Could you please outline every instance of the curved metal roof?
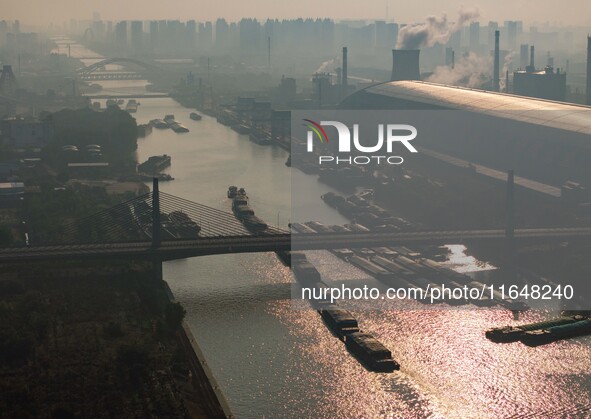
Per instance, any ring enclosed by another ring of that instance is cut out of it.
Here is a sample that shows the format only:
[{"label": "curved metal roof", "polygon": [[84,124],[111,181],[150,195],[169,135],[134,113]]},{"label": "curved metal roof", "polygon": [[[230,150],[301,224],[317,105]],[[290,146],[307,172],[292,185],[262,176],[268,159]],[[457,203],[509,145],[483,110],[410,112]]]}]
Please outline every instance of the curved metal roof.
[{"label": "curved metal roof", "polygon": [[493,92],[418,81],[396,81],[383,83],[371,86],[353,94],[344,102],[345,106],[355,102],[358,96],[374,95],[429,105],[440,108],[455,109],[473,112],[575,132],[586,134],[591,134],[591,107],[586,106]]}]

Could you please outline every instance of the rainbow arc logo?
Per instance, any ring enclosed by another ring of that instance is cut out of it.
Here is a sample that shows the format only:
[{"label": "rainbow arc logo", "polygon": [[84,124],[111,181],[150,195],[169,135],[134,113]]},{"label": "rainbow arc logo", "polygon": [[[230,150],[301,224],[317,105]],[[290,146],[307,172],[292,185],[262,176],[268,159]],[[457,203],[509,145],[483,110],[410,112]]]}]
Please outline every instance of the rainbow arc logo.
[{"label": "rainbow arc logo", "polygon": [[322,144],[323,142],[329,143],[329,139],[323,127],[319,124],[309,119],[304,119],[302,120],[308,123],[306,124],[302,124],[305,126],[309,129],[314,132]]}]

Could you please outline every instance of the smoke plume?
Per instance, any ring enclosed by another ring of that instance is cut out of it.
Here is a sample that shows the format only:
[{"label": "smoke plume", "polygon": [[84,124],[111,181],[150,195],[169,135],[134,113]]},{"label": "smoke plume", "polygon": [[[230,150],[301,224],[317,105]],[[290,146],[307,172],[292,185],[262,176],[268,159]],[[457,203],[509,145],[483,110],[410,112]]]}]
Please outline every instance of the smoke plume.
[{"label": "smoke plume", "polygon": [[513,61],[513,57],[516,55],[515,51],[512,51],[506,55],[504,61],[504,63],[502,69],[500,73],[500,89],[503,93],[507,91],[506,80],[506,72],[510,67]]},{"label": "smoke plume", "polygon": [[479,13],[477,10],[467,11],[461,9],[455,22],[449,22],[446,14],[439,16],[428,16],[425,22],[418,24],[405,26],[400,30],[396,47],[398,49],[418,49],[422,47],[431,47],[437,43],[442,44],[446,44],[452,34],[458,30],[465,24],[473,21],[479,17]]},{"label": "smoke plume", "polygon": [[472,52],[456,61],[455,65],[453,69],[447,66],[440,66],[436,67],[432,75],[429,76],[426,81],[443,84],[461,86],[475,88],[482,88],[490,83],[492,75],[492,59],[490,56],[484,57],[480,57]]}]

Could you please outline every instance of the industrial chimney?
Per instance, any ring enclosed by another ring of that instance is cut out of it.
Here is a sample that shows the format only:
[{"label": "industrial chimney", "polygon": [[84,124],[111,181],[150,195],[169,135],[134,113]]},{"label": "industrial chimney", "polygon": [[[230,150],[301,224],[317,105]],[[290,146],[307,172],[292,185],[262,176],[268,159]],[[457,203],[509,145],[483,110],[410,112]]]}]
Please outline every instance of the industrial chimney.
[{"label": "industrial chimney", "polygon": [[341,84],[342,96],[343,98],[347,95],[348,91],[348,51],[347,47],[343,47],[342,50],[342,74],[341,78],[342,86]]},{"label": "industrial chimney", "polygon": [[393,60],[392,72],[391,77],[391,81],[410,80],[420,80],[419,61],[420,50],[401,50],[396,49],[392,50]]},{"label": "industrial chimney", "polygon": [[588,35],[587,56],[587,63],[586,86],[586,104],[591,106],[591,37],[589,36]]},{"label": "industrial chimney", "polygon": [[499,50],[499,39],[500,33],[497,29],[495,32],[495,41],[494,58],[493,81],[493,91],[499,92],[500,88],[500,71],[499,67],[500,63]]},{"label": "industrial chimney", "polygon": [[529,66],[526,67],[526,71],[529,72],[535,72],[535,47],[532,45],[530,48],[530,62]]}]

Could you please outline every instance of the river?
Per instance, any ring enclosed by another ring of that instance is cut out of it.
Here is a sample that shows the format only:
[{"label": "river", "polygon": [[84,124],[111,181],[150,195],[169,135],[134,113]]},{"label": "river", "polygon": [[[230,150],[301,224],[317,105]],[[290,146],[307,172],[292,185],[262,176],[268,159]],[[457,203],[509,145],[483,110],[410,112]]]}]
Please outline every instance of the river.
[{"label": "river", "polygon": [[[368,330],[387,346],[401,365],[401,371],[391,374],[377,374],[366,371],[327,330],[316,311],[293,310],[290,300],[291,271],[278,261],[274,254],[237,254],[194,258],[164,263],[164,276],[176,297],[187,310],[187,319],[234,414],[238,417],[396,417],[494,418],[517,416],[554,417],[571,412],[568,417],[587,417],[591,399],[591,339],[585,337],[531,349],[519,343],[495,344],[484,338],[486,328],[513,323],[513,314],[505,310],[446,310],[380,311],[361,308],[354,312],[364,330]],[[147,138],[139,139],[138,157],[141,162],[151,155],[168,153],[172,158],[170,173],[176,180],[161,184],[162,191],[220,209],[230,210],[226,190],[229,185],[245,187],[257,214],[270,223],[285,227],[290,221],[292,205],[298,206],[297,214],[326,223],[345,223],[345,219],[320,201],[319,195],[331,189],[313,177],[285,167],[287,153],[279,148],[259,146],[205,115],[202,121],[189,120],[189,110],[170,99],[143,99],[135,116],[139,124],[171,113],[191,130],[188,134],[176,134],[170,130],[155,130]],[[145,81],[103,82],[104,92],[138,92],[144,89]],[[530,312],[522,315],[521,321],[549,318],[557,313]],[[291,197],[292,176],[308,193]],[[78,45],[71,45],[72,56],[88,56],[91,52]],[[328,260],[323,253],[315,252],[313,260]],[[322,276],[329,274],[329,268],[321,267]]]}]

